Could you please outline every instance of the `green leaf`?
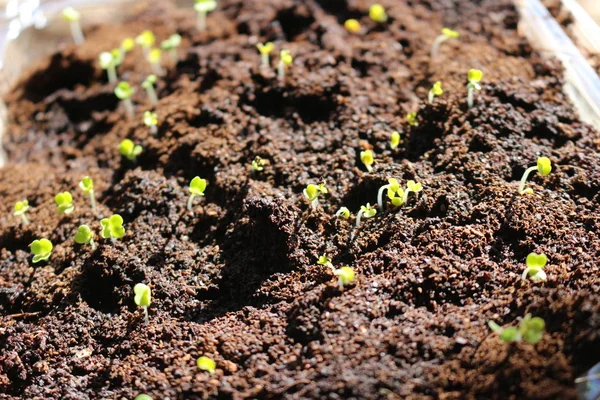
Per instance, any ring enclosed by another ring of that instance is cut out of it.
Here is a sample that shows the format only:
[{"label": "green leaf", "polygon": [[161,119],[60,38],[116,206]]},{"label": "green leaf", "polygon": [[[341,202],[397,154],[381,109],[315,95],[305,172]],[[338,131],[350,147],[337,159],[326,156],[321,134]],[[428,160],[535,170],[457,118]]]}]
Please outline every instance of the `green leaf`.
[{"label": "green leaf", "polygon": [[502,340],[506,342],[515,342],[520,340],[520,335],[517,328],[515,327],[509,327],[504,329],[503,329],[500,335],[501,340]]},{"label": "green leaf", "polygon": [[93,233],[88,225],[82,225],[80,226],[79,226],[78,230],[74,237],[75,242],[79,244],[89,244],[93,237]]},{"label": "green leaf", "polygon": [[151,288],[146,285],[142,283],[139,283],[134,286],[134,293],[135,295],[134,300],[136,304],[141,307],[149,307],[151,303]]},{"label": "green leaf", "polygon": [[527,256],[526,261],[526,265],[531,268],[537,268],[542,269],[547,263],[547,257],[544,253],[540,254],[537,254],[532,252]]},{"label": "green leaf", "polygon": [[192,179],[190,183],[189,192],[195,195],[204,196],[204,192],[206,188],[207,184],[206,180],[197,176]]}]

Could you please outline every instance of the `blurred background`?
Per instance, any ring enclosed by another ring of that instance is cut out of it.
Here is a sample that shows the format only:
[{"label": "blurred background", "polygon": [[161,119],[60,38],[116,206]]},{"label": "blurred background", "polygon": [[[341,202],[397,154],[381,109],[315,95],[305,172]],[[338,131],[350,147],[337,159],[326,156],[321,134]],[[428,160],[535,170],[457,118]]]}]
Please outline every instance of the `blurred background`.
[{"label": "blurred background", "polygon": [[600,23],[600,0],[579,0],[579,1],[583,7],[587,9],[587,10],[592,16],[596,21]]}]

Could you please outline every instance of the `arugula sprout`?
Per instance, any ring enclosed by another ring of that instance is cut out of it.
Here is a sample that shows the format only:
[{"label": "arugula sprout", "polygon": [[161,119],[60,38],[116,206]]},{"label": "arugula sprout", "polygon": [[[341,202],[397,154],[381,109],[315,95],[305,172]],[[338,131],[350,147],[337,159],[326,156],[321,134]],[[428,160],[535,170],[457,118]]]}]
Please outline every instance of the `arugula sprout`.
[{"label": "arugula sprout", "polygon": [[538,317],[532,317],[531,314],[526,314],[517,327],[502,328],[499,325],[492,321],[488,322],[489,327],[496,333],[499,335],[500,339],[507,343],[520,342],[523,340],[528,343],[533,345],[539,342],[542,338],[545,327],[545,323],[543,319]]},{"label": "arugula sprout", "polygon": [[176,66],[179,60],[177,52],[177,49],[180,45],[182,41],[181,35],[177,34],[173,34],[167,39],[161,42],[161,48],[169,53],[169,56],[171,60],[171,65]]},{"label": "arugula sprout", "polygon": [[62,13],[63,19],[70,23],[70,28],[73,40],[75,44],[80,45],[84,43],[85,41],[80,22],[80,12],[79,12],[70,6],[63,9]]},{"label": "arugula sprout", "polygon": [[195,176],[190,182],[189,188],[190,196],[187,203],[187,209],[192,212],[193,201],[196,196],[204,196],[207,185],[207,181],[205,179],[201,179],[199,176]]},{"label": "arugula sprout", "polygon": [[50,257],[53,249],[53,244],[47,239],[43,238],[38,240],[35,240],[29,245],[31,252],[34,256],[32,262],[37,263],[41,261],[46,260]]},{"label": "arugula sprout", "polygon": [[270,54],[274,49],[275,45],[271,42],[266,42],[268,43],[257,43],[257,48],[261,56],[261,67],[265,69],[268,69],[270,65]]},{"label": "arugula sprout", "polygon": [[440,35],[435,39],[432,45],[431,54],[431,58],[435,58],[438,54],[440,45],[448,39],[457,38],[460,36],[459,32],[453,30],[449,28],[443,28]]},{"label": "arugula sprout", "polygon": [[135,304],[142,308],[144,312],[145,321],[145,325],[149,324],[148,308],[151,303],[151,291],[150,287],[143,283],[139,283],[134,286],[134,300]]},{"label": "arugula sprout", "polygon": [[157,80],[157,76],[153,74],[147,76],[145,80],[142,82],[141,87],[146,90],[147,95],[153,105],[158,103],[158,99],[154,86],[156,84]]},{"label": "arugula sprout", "polygon": [[518,192],[520,195],[529,194],[533,194],[533,189],[529,188],[525,189],[527,179],[530,173],[536,171],[541,175],[544,176],[548,175],[551,172],[552,168],[550,159],[546,157],[538,157],[536,166],[526,169],[522,177],[519,185]]},{"label": "arugula sprout", "polygon": [[196,0],[194,7],[197,13],[197,29],[201,32],[205,31],[207,26],[206,21],[206,17],[208,13],[214,11],[217,6],[217,2],[214,0]]},{"label": "arugula sprout", "polygon": [[13,215],[16,216],[20,216],[24,225],[29,223],[28,217],[27,219],[26,212],[28,211],[29,207],[28,200],[24,199],[26,200],[18,201],[14,204],[13,211]]},{"label": "arugula sprout", "polygon": [[84,193],[90,197],[91,209],[94,210],[96,209],[95,200],[94,189],[94,185],[93,180],[89,176],[85,176],[79,183],[79,187]]}]

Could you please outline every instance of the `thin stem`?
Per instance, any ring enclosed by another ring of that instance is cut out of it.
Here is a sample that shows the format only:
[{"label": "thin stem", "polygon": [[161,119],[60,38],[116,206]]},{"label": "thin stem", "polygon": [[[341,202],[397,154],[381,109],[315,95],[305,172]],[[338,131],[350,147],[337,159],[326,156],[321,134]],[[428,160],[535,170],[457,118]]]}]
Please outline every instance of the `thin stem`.
[{"label": "thin stem", "polygon": [[435,95],[433,91],[433,89],[429,91],[428,95],[428,99],[429,103],[432,103],[435,97]]},{"label": "thin stem", "polygon": [[474,88],[470,86],[468,86],[468,98],[467,96],[468,107],[469,109],[472,108],[473,104],[473,96]]},{"label": "thin stem", "polygon": [[89,193],[90,197],[91,209],[95,211],[96,209],[96,204],[95,200],[94,191],[92,190],[91,189]]},{"label": "thin stem", "polygon": [[407,202],[408,196],[411,191],[411,190],[407,188],[405,192],[404,193],[402,204],[406,204]]},{"label": "thin stem", "polygon": [[157,63],[151,63],[151,66],[153,71],[155,75],[162,75],[163,73],[163,71],[161,67],[160,63],[156,62]]},{"label": "thin stem", "polygon": [[115,65],[110,65],[107,70],[107,72],[109,83],[116,83],[117,79],[117,76],[116,69]]},{"label": "thin stem", "polygon": [[152,104],[157,104],[158,102],[158,98],[155,90],[153,86],[151,85],[146,88],[146,90],[147,94]]},{"label": "thin stem", "polygon": [[112,243],[115,244],[117,243],[117,239],[116,238],[111,236],[110,238]]},{"label": "thin stem", "polygon": [[445,35],[439,35],[434,41],[432,45],[431,54],[431,58],[434,58],[438,56],[439,50],[440,45],[446,40],[449,38]]},{"label": "thin stem", "polygon": [[156,135],[158,133],[158,129],[156,125],[151,125],[150,127],[150,131],[152,135]]},{"label": "thin stem", "polygon": [[169,52],[172,64],[174,68],[178,63],[178,58],[177,49],[175,48],[171,49],[170,48]]},{"label": "thin stem", "polygon": [[269,58],[269,54],[267,53],[261,53],[261,64],[262,68],[267,69],[268,69],[270,65]]},{"label": "thin stem", "polygon": [[318,197],[316,197],[313,201],[312,199],[311,205],[313,210],[316,210],[318,206],[319,202]]},{"label": "thin stem", "polygon": [[130,98],[128,98],[123,100],[126,110],[127,114],[130,119],[133,119],[135,113],[133,104]]},{"label": "thin stem", "polygon": [[533,167],[528,168],[524,173],[521,179],[518,191],[520,193],[518,194],[523,194],[526,192],[525,187],[527,179],[530,173],[537,170],[537,166],[533,166]]},{"label": "thin stem", "polygon": [[381,187],[378,192],[378,204],[379,208],[383,211],[384,206],[383,201],[383,194],[386,189],[390,189],[388,188],[392,185],[388,184]]},{"label": "thin stem", "polygon": [[149,324],[149,320],[148,311],[146,306],[143,307],[145,321],[145,325],[148,325]]},{"label": "thin stem", "polygon": [[93,239],[94,238],[91,238],[89,243],[91,247],[92,251],[94,251],[97,247]]},{"label": "thin stem", "polygon": [[198,12],[197,15],[197,29],[201,32],[205,31],[206,29],[206,12]]},{"label": "thin stem", "polygon": [[329,262],[325,265],[328,267],[329,267],[332,272],[335,273],[335,268],[331,262]]},{"label": "thin stem", "polygon": [[29,223],[29,221],[25,214],[23,214],[25,213],[21,214],[21,218],[24,225],[25,223],[25,225]]},{"label": "thin stem", "polygon": [[283,61],[279,61],[278,68],[278,79],[282,81],[284,80],[285,76],[285,65]]},{"label": "thin stem", "polygon": [[190,211],[192,211],[193,201],[195,194],[190,194],[190,196],[187,202],[187,209]]},{"label": "thin stem", "polygon": [[74,21],[71,21],[70,24],[71,31],[74,42],[78,45],[84,44],[85,40],[81,27],[81,26],[78,20]]},{"label": "thin stem", "polygon": [[352,233],[351,236],[351,240],[353,240],[360,225],[361,218],[364,212],[362,209],[357,213],[356,219],[356,223],[355,228]]}]

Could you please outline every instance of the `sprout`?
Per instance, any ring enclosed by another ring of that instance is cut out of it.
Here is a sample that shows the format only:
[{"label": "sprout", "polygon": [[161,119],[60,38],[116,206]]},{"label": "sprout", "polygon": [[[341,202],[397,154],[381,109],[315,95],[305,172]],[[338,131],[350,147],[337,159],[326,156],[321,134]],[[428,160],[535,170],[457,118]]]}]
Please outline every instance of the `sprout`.
[{"label": "sprout", "polygon": [[365,219],[373,217],[376,213],[377,212],[375,208],[371,207],[371,206],[368,202],[365,206],[361,206],[360,210],[357,214],[356,219],[356,224],[355,229],[351,236],[351,240],[354,238],[356,230],[358,230],[359,226],[360,226],[361,218],[364,216]]},{"label": "sprout", "polygon": [[321,194],[327,194],[328,190],[324,182],[317,185],[312,184],[308,184],[306,188],[303,191],[304,196],[311,202],[312,209],[316,211],[319,201],[318,199]]},{"label": "sprout", "polygon": [[55,202],[57,206],[59,214],[68,214],[73,211],[75,207],[72,202],[73,200],[71,193],[67,191],[59,193],[55,196]]},{"label": "sprout", "polygon": [[334,274],[338,276],[338,282],[340,290],[343,290],[343,287],[353,282],[355,278],[355,274],[353,270],[353,269],[348,266],[343,266],[343,267],[333,270]]},{"label": "sprout", "polygon": [[25,215],[29,208],[28,202],[27,200],[23,200],[21,201],[17,201],[14,206],[14,210],[13,215],[21,217],[23,224],[27,224],[30,222],[29,221],[26,215]]},{"label": "sprout", "polygon": [[545,327],[545,323],[543,319],[538,317],[531,317],[531,314],[526,314],[517,327],[502,328],[493,321],[488,322],[489,327],[496,333],[499,334],[501,340],[508,343],[517,342],[524,340],[528,343],[533,345],[541,340]]},{"label": "sprout", "polygon": [[193,200],[195,196],[205,196],[204,192],[206,188],[207,184],[206,180],[196,176],[190,182],[189,188],[190,196],[187,203],[187,210],[192,211]]},{"label": "sprout", "polygon": [[317,264],[325,266],[331,269],[331,271],[335,273],[335,268],[331,262],[331,259],[325,255],[321,255],[318,259]]},{"label": "sprout", "polygon": [[123,221],[122,217],[118,214],[114,214],[109,218],[105,218],[101,220],[101,224],[102,228],[101,233],[101,237],[105,239],[110,238],[113,243],[118,239],[122,238],[125,234],[125,230],[122,225],[123,225]]},{"label": "sprout", "polygon": [[545,176],[549,174],[552,170],[551,161],[546,157],[539,157],[537,160],[537,165],[529,168],[525,171],[521,179],[520,184],[518,189],[518,193],[522,195],[525,194],[532,194],[533,190],[530,188],[525,189],[526,181],[530,173],[537,170],[540,175]]},{"label": "sprout", "polygon": [[436,81],[438,82],[435,82],[428,94],[428,100],[430,103],[434,101],[435,96],[441,96],[443,93],[442,85],[441,81]]},{"label": "sprout", "polygon": [[390,147],[393,151],[394,150],[398,147],[401,142],[401,137],[399,132],[397,131],[393,131],[391,135],[390,142]]},{"label": "sprout", "polygon": [[162,50],[158,48],[152,48],[147,57],[148,62],[150,63],[154,74],[158,75],[162,75],[164,71],[162,69],[161,64],[162,54]]},{"label": "sprout", "polygon": [[258,172],[263,171],[265,165],[265,161],[259,156],[257,155],[252,162],[252,167],[253,171]]},{"label": "sprout", "polygon": [[431,54],[431,58],[435,58],[438,54],[440,45],[445,41],[452,38],[457,38],[460,36],[459,32],[453,30],[448,28],[443,28],[440,35],[435,39],[432,45]]},{"label": "sprout", "polygon": [[129,118],[133,118],[135,113],[133,104],[131,100],[131,96],[135,93],[135,88],[131,87],[129,83],[125,81],[122,81],[115,87],[114,92],[117,97],[122,100],[124,104]]},{"label": "sprout", "polygon": [[124,60],[125,55],[133,49],[135,45],[135,42],[133,38],[125,38],[121,43],[119,49],[118,49],[122,60],[123,58]]},{"label": "sprout", "polygon": [[215,10],[217,6],[217,2],[214,0],[196,0],[194,7],[197,13],[197,29],[201,32],[206,31],[206,14]]},{"label": "sprout", "polygon": [[393,206],[398,207],[402,206],[404,203],[404,198],[405,192],[402,188],[398,188],[398,190],[396,191],[388,190],[387,194],[389,199]]},{"label": "sprout", "polygon": [[153,400],[149,395],[145,394],[139,394],[133,399],[136,400]]},{"label": "sprout", "polygon": [[84,193],[90,197],[90,201],[92,210],[96,209],[95,203],[94,188],[93,180],[89,176],[85,176],[79,183],[79,187]]},{"label": "sprout", "polygon": [[53,247],[52,243],[47,239],[43,238],[38,240],[34,240],[29,246],[32,254],[34,255],[32,262],[37,263],[41,261],[46,260],[50,257]]},{"label": "sprout", "polygon": [[100,53],[99,58],[99,64],[101,68],[107,71],[108,80],[111,84],[116,82],[117,78],[116,67],[121,64],[122,58],[118,50],[113,50],[110,52],[104,52]]},{"label": "sprout", "polygon": [[125,157],[131,161],[135,162],[138,156],[142,153],[143,149],[142,146],[134,144],[134,142],[129,139],[124,139],[119,146],[119,151],[121,155]]},{"label": "sprout", "polygon": [[293,58],[290,53],[289,50],[285,49],[280,51],[280,60],[278,66],[278,76],[281,81],[285,78],[285,74],[286,66],[288,66],[292,64],[293,60]]},{"label": "sprout", "polygon": [[406,118],[406,119],[409,124],[409,125],[414,127],[419,125],[417,119],[417,113],[415,112],[410,112],[412,113],[407,113]]},{"label": "sprout", "polygon": [[274,45],[272,42],[268,42],[264,44],[262,43],[257,43],[257,48],[261,56],[261,67],[267,69],[270,65],[269,55],[274,49]]},{"label": "sprout", "polygon": [[[388,180],[388,184],[381,186],[378,192],[378,205],[381,210],[383,210],[384,206],[383,201],[383,194],[386,189],[388,190],[388,197],[393,198],[392,197],[400,190],[401,190],[400,185],[396,179],[394,178],[389,178]],[[392,192],[391,197],[390,196],[390,192]]]},{"label": "sprout", "polygon": [[145,318],[145,325],[149,325],[148,310],[147,310],[151,303],[151,291],[150,287],[143,283],[139,283],[134,286],[134,295],[135,293],[134,300],[135,304],[143,309]]},{"label": "sprout", "polygon": [[147,76],[145,80],[141,83],[142,88],[146,90],[147,95],[153,105],[158,103],[158,98],[154,87],[155,83],[156,85],[157,79],[156,75],[152,74]]},{"label": "sprout", "polygon": [[409,180],[407,183],[407,188],[403,196],[402,204],[406,204],[408,199],[408,195],[412,192],[416,195],[420,192],[421,192],[423,188],[421,183],[418,183],[413,180]]},{"label": "sprout", "polygon": [[468,96],[467,100],[469,109],[473,106],[473,94],[474,90],[481,90],[481,86],[479,84],[483,77],[483,71],[475,69],[471,69],[468,73],[468,82],[467,86],[468,92]]},{"label": "sprout", "polygon": [[150,130],[151,134],[156,135],[158,131],[157,126],[158,121],[156,112],[149,111],[145,111],[144,114],[143,118],[144,124],[150,128]]},{"label": "sprout", "polygon": [[72,7],[67,7],[62,10],[62,15],[65,20],[69,22],[72,36],[74,42],[79,45],[83,44],[85,40],[81,27],[80,22],[80,13]]},{"label": "sprout", "polygon": [[360,159],[361,161],[365,166],[368,172],[372,172],[372,166],[374,162],[374,154],[372,150],[368,149],[363,151],[360,154]]},{"label": "sprout", "polygon": [[355,19],[349,19],[345,21],[344,25],[345,29],[352,33],[358,33],[361,29],[361,25],[359,21]]},{"label": "sprout", "polygon": [[80,225],[78,230],[74,237],[74,241],[79,244],[89,244],[92,248],[93,251],[96,247],[96,245],[93,239],[94,235],[90,227],[86,225]]},{"label": "sprout", "polygon": [[526,263],[527,267],[524,271],[522,275],[522,280],[527,280],[528,277],[535,282],[545,281],[547,278],[547,276],[543,269],[547,262],[547,258],[545,254],[530,253],[526,259]]},{"label": "sprout", "polygon": [[167,39],[161,42],[161,48],[169,53],[170,60],[173,66],[177,65],[179,60],[177,52],[177,48],[180,46],[182,39],[181,35],[177,34],[173,34]]},{"label": "sprout", "polygon": [[386,12],[383,6],[379,4],[374,4],[370,6],[369,11],[369,17],[374,21],[380,23],[384,23],[387,21],[388,17]]},{"label": "sprout", "polygon": [[135,42],[142,47],[145,59],[149,54],[150,50],[154,44],[156,40],[155,36],[151,30],[145,30],[139,35],[135,38]]},{"label": "sprout", "polygon": [[348,208],[346,207],[341,207],[335,214],[336,217],[340,217],[346,219],[348,219],[350,216],[350,212]]}]

